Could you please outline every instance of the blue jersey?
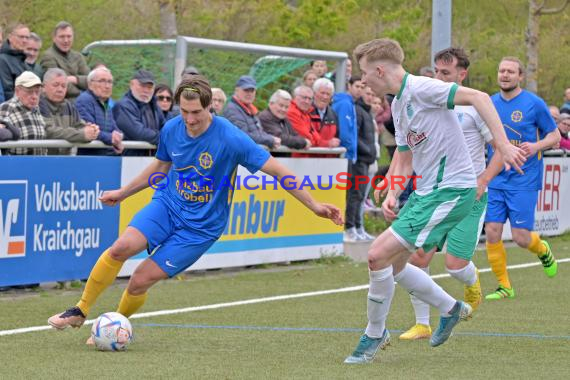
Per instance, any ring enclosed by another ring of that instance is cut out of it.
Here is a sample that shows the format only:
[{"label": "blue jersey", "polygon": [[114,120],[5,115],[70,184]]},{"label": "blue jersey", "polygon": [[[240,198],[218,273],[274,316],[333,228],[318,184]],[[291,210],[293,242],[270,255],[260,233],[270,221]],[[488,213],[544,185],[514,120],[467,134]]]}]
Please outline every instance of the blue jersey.
[{"label": "blue jersey", "polygon": [[243,166],[252,173],[258,171],[270,157],[269,153],[259,146],[247,135],[224,118],[215,115],[209,127],[203,134],[195,138],[188,135],[184,122],[181,117],[177,116],[166,123],[161,132],[156,158],[162,161],[173,162],[168,176],[167,186],[162,190],[156,190],[154,197],[164,199],[174,214],[178,216],[180,227],[189,229],[205,236],[217,239],[223,232],[227,222],[233,193],[233,187],[238,164]]},{"label": "blue jersey", "polygon": [[[533,93],[523,90],[520,94],[508,101],[501,97],[500,93],[494,94],[491,98],[503,124],[507,136],[512,145],[519,146],[525,142],[535,143],[557,128],[556,124],[551,115],[545,102]],[[543,165],[541,151],[528,158],[522,167],[525,175],[521,175],[513,169],[509,171],[504,170],[491,181],[488,187],[505,190],[538,190],[542,189]],[[489,161],[494,151],[489,145]]]}]

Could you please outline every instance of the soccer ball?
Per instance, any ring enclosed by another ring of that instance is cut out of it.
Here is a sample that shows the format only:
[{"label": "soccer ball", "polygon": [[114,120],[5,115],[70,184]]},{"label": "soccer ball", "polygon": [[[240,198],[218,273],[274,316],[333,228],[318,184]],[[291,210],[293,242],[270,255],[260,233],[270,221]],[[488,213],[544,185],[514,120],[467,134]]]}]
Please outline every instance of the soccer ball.
[{"label": "soccer ball", "polygon": [[131,342],[133,337],[131,324],[127,318],[121,314],[116,312],[109,312],[103,314],[96,319],[91,330],[91,335],[98,350],[105,351],[121,351],[126,349]]}]

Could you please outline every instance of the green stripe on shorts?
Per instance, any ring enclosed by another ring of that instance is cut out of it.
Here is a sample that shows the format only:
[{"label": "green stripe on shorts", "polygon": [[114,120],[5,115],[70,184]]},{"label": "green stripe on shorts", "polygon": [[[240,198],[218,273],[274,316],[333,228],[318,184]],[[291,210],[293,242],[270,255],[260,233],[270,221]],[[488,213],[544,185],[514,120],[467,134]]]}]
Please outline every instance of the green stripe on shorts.
[{"label": "green stripe on shorts", "polygon": [[409,244],[417,248],[421,247],[428,251],[441,242],[451,230],[469,214],[475,200],[476,188],[444,188],[435,190],[428,194],[421,197],[414,192],[400,212],[396,220],[391,227],[395,233]]},{"label": "green stripe on shorts", "polygon": [[488,194],[484,193],[479,200],[475,201],[469,214],[448,233],[447,238],[447,253],[464,260],[471,261],[479,239],[482,230],[487,203]]}]

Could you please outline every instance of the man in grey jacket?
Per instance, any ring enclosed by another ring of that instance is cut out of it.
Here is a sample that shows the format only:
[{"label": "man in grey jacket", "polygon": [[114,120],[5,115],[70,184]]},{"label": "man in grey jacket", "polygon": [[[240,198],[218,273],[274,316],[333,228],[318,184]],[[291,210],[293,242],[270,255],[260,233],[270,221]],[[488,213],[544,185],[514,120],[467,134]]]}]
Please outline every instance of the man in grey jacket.
[{"label": "man in grey jacket", "polygon": [[264,145],[270,148],[278,148],[281,144],[281,139],[271,135],[264,131],[258,117],[258,110],[253,104],[255,97],[257,84],[253,77],[244,75],[240,77],[236,84],[235,92],[223,113],[223,116],[250,136],[257,144]]},{"label": "man in grey jacket", "polygon": [[[74,103],[69,100],[65,99],[67,91],[67,75],[62,69],[56,68],[50,68],[45,74],[43,84],[43,92],[41,96],[39,105],[41,113],[46,123],[46,135],[48,139],[64,139],[70,142],[85,143],[95,140],[99,134],[99,127],[95,124],[86,122],[82,120]],[[60,149],[49,149],[47,154],[52,154],[67,155],[71,154],[71,149],[62,148]]]}]

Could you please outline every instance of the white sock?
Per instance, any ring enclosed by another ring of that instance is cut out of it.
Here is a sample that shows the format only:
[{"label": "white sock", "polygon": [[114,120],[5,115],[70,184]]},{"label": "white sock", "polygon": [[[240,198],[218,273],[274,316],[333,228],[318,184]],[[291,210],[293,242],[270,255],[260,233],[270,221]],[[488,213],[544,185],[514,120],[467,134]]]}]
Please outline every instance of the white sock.
[{"label": "white sock", "polygon": [[369,337],[380,338],[385,330],[385,324],[395,290],[394,279],[391,266],[377,271],[369,271],[370,282],[368,296],[367,307],[368,319],[369,321],[365,332]]},{"label": "white sock", "polygon": [[473,262],[469,262],[469,264],[463,268],[458,270],[453,270],[446,268],[447,271],[450,275],[466,285],[470,286],[474,285],[477,279],[476,272],[476,268]]},{"label": "white sock", "polygon": [[454,307],[456,300],[447,293],[438,285],[434,281],[430,276],[418,268],[408,263],[401,272],[394,276],[395,281],[410,293],[416,296],[421,300],[435,307],[439,310],[441,315],[448,316],[448,312]]},{"label": "white sock", "polygon": [[[414,295],[410,295],[411,302],[413,306],[416,320],[416,324],[430,325],[430,305],[424,302],[415,296]],[[424,268],[419,268],[424,272],[429,275],[429,266]]]}]

